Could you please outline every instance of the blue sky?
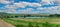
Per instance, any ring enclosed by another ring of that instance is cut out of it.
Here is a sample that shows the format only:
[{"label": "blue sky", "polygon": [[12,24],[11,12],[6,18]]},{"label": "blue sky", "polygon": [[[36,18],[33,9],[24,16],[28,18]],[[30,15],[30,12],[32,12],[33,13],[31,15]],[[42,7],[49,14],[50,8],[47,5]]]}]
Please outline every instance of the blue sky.
[{"label": "blue sky", "polygon": [[2,12],[13,13],[26,14],[39,14],[43,13],[50,14],[60,14],[60,0],[0,0],[0,12]]}]

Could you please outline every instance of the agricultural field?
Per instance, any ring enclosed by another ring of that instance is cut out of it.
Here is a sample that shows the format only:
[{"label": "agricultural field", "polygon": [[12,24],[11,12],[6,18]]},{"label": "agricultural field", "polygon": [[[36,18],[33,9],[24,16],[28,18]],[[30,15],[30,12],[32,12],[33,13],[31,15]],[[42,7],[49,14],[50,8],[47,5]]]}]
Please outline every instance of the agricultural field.
[{"label": "agricultural field", "polygon": [[60,27],[60,18],[56,18],[58,17],[54,18],[5,18],[3,19],[4,21],[9,23],[17,27]]}]

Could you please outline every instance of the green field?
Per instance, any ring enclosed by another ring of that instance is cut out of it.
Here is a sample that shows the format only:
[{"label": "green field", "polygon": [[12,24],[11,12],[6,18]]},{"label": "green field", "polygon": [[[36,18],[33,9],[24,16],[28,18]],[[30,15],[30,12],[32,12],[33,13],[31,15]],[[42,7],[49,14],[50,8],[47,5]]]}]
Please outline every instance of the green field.
[{"label": "green field", "polygon": [[3,20],[7,22],[12,24],[17,27],[60,27],[60,18],[4,18]]}]

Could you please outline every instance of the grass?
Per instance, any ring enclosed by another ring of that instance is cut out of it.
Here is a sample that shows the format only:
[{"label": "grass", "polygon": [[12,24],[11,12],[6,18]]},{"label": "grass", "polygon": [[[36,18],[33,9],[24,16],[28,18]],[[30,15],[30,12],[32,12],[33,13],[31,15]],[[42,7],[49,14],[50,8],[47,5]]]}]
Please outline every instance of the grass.
[{"label": "grass", "polygon": [[3,20],[16,26],[17,27],[60,27],[60,18],[34,18],[36,19],[32,18],[9,18],[5,19],[5,17]]}]

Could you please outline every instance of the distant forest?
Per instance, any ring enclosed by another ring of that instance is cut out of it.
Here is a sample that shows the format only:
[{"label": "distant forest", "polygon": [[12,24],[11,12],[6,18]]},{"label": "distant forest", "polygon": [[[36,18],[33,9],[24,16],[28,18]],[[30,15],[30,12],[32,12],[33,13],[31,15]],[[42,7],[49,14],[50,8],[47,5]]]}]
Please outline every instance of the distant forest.
[{"label": "distant forest", "polygon": [[24,18],[27,17],[60,17],[60,14],[12,14],[8,13],[0,12],[0,18],[13,18],[24,17]]}]

